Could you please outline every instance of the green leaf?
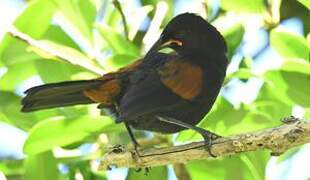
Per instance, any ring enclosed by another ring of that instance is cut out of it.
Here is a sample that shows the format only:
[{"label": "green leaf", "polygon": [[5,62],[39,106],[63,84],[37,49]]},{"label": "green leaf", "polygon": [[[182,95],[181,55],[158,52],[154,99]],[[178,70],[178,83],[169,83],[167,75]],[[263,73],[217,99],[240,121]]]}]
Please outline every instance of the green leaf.
[{"label": "green leaf", "polygon": [[[9,124],[11,122],[9,120],[4,113],[0,112],[0,121],[2,121]],[[0,109],[1,111],[1,107]]]},{"label": "green leaf", "polygon": [[240,13],[261,13],[265,11],[265,9],[264,0],[250,0],[252,1],[244,0],[221,0],[221,7],[225,10],[230,11],[234,11]]},{"label": "green leaf", "polygon": [[80,72],[83,72],[84,69],[77,66],[75,66],[66,62],[54,60],[40,60],[42,61],[38,61],[35,63],[37,68],[38,73],[43,81],[46,83],[54,82],[67,81],[72,80],[74,75]]},{"label": "green leaf", "polygon": [[225,84],[230,80],[234,78],[244,79],[248,79],[252,77],[258,77],[257,75],[250,71],[252,70],[245,68],[241,68],[237,70],[237,71],[227,75],[225,81],[224,85]]},{"label": "green leaf", "polygon": [[24,164],[23,160],[1,160],[0,165],[0,172],[4,173],[7,177],[17,175],[23,175],[25,173]]},{"label": "green leaf", "polygon": [[127,18],[129,29],[129,39],[132,40],[134,39],[137,33],[138,32],[141,25],[144,21],[148,14],[149,13],[154,9],[152,5],[147,5],[142,7],[141,7],[136,10],[133,15],[132,18],[128,19]]},{"label": "green leaf", "polygon": [[284,80],[287,84],[288,88],[287,90],[287,94],[295,103],[300,105],[304,107],[310,107],[310,98],[309,94],[310,90],[310,75],[302,74],[303,73],[291,72],[281,71],[281,74]]},{"label": "green leaf", "polygon": [[111,119],[107,117],[98,118],[94,119],[89,116],[82,116],[77,119],[73,119],[69,120],[64,117],[59,116],[48,120],[43,121],[34,126],[29,135],[24,145],[24,152],[29,155],[33,155],[50,150],[55,147],[59,146],[63,146],[67,145],[84,140],[89,137],[97,133],[102,133],[110,131],[109,127],[112,123]]},{"label": "green leaf", "polygon": [[0,104],[0,110],[6,117],[7,121],[9,121],[9,123],[17,127],[19,127],[23,129],[26,129],[30,127],[34,124],[36,118],[35,117],[33,114],[28,114],[20,113],[21,104],[20,106],[20,104],[21,98],[12,92],[6,91],[0,91],[0,95],[1,99]]},{"label": "green leaf", "polygon": [[[233,134],[237,134],[255,131],[266,128],[275,126],[281,123],[280,119],[290,114],[291,110],[291,106],[285,104],[281,106],[281,104],[276,101],[267,101],[267,99],[256,101],[250,105],[246,105],[242,104],[238,107],[235,107],[225,99],[223,97],[219,97],[216,102],[212,109],[199,124],[199,126],[210,131],[223,136],[228,136]],[[176,140],[182,142],[191,140],[200,140],[202,139],[201,135],[191,130],[188,130],[180,132]],[[266,104],[262,103],[266,102]]]},{"label": "green leaf", "polygon": [[103,18],[103,22],[104,22],[110,27],[116,28],[119,27],[120,23],[122,23],[121,14],[113,7],[111,6],[115,6],[112,3],[111,4],[110,8],[106,8],[105,14]]},{"label": "green leaf", "polygon": [[276,71],[270,71],[265,74],[265,79],[268,84],[273,90],[275,92],[275,97],[279,97],[278,99],[285,103],[290,105],[297,104],[305,107],[309,107],[310,105],[309,103],[310,101],[308,94],[309,91],[310,93],[310,77],[309,73],[305,74],[306,73],[300,73],[300,71],[296,71],[296,68],[293,72],[291,67],[288,72],[284,70]]},{"label": "green leaf", "polygon": [[126,180],[145,180],[143,179],[152,180],[157,180],[159,179],[164,180],[168,179],[168,170],[166,166],[162,166],[158,167],[152,167],[152,168],[146,176],[143,172],[138,172],[134,169],[129,169],[129,171],[127,175]]},{"label": "green leaf", "polygon": [[231,58],[234,54],[236,50],[239,46],[242,41],[244,34],[245,30],[242,24],[237,24],[223,31],[222,33],[227,43],[228,51],[228,58],[231,59]]},{"label": "green leaf", "polygon": [[279,101],[280,102],[282,102],[289,106],[291,106],[295,103],[287,96],[286,90],[287,91],[288,86],[286,82],[284,80],[279,70],[270,70],[272,71],[267,71],[263,76],[263,78],[265,82],[264,86],[268,92],[269,93],[263,94],[259,93],[258,98],[262,98],[262,99],[266,98]]},{"label": "green leaf", "polygon": [[85,22],[90,30],[94,29],[93,28],[94,23],[96,19],[97,11],[96,13],[96,8],[92,1],[93,0],[79,0],[78,3],[78,7],[80,8],[81,14]]},{"label": "green leaf", "polygon": [[[22,81],[28,78],[36,72],[34,66],[33,61],[40,58],[36,54],[27,52],[26,48],[28,45],[20,40],[12,37],[6,34],[0,46],[0,58],[3,64],[8,68],[8,72],[2,77],[0,81],[0,85],[2,90],[12,90],[16,88]],[[23,13],[19,16],[15,22],[15,26],[21,31],[33,37],[38,38],[42,36],[46,31],[49,28],[52,16],[53,16],[55,7],[50,1],[35,1],[30,3]]]},{"label": "green leaf", "polygon": [[39,38],[46,32],[50,25],[55,9],[55,7],[53,3],[49,1],[42,0],[40,1],[33,1],[17,20],[16,20],[14,24],[15,24],[16,28],[25,33],[33,37],[34,38]]},{"label": "green leaf", "polygon": [[124,55],[118,54],[116,55],[115,55],[105,61],[105,67],[110,71],[114,71],[127,65],[135,61],[136,59],[136,57],[131,55],[123,54]]},{"label": "green leaf", "polygon": [[67,61],[73,65],[77,65],[84,68],[84,69],[94,73],[100,74],[100,75],[104,73],[105,72],[101,68],[97,66],[93,60],[89,58],[81,52],[75,49],[68,46],[65,46],[51,41],[45,40],[38,41],[31,39],[31,42],[28,42],[32,45],[29,49],[46,59],[51,59],[60,58],[63,60]]},{"label": "green leaf", "polygon": [[139,56],[139,49],[131,42],[125,39],[126,38],[111,28],[103,25],[98,25],[96,26],[102,36],[108,45],[113,50],[114,54],[127,54],[135,57]]},{"label": "green leaf", "polygon": [[53,1],[56,5],[57,8],[66,20],[66,24],[67,23],[73,28],[75,32],[77,32],[81,33],[84,38],[87,39],[91,45],[93,41],[92,28],[96,15],[96,9],[94,5],[88,0],[79,0],[75,1],[67,0],[53,0]]},{"label": "green leaf", "polygon": [[36,155],[32,155],[27,157],[25,167],[26,165],[26,179],[37,180],[55,180],[59,179],[59,174],[60,174],[57,167],[57,163],[53,155],[54,154],[50,151],[42,153]]},{"label": "green leaf", "polygon": [[[54,13],[55,7],[52,2],[43,0],[41,1],[32,1],[27,7],[24,11],[17,19],[14,24],[19,30],[35,38],[38,38],[42,36],[50,26],[50,23]],[[2,42],[1,41],[0,52],[0,59],[5,60],[3,61],[7,61],[9,60],[3,57],[2,58],[3,51],[9,50],[13,50],[12,49],[16,51],[15,45],[16,45],[17,40],[9,35],[5,35]],[[24,43],[23,43],[25,48],[26,47]]]},{"label": "green leaf", "polygon": [[36,73],[36,70],[33,62],[26,62],[24,63],[19,63],[15,65],[11,65],[7,66],[8,68],[7,72],[0,78],[0,90],[11,91],[15,90],[20,83]]},{"label": "green leaf", "polygon": [[32,113],[24,113],[20,112],[21,106],[21,98],[12,92],[4,91],[0,91],[0,98],[1,96],[0,105],[0,111],[6,118],[4,119],[0,119],[1,120],[5,120],[9,123],[19,128],[26,130],[30,129],[33,125],[42,119],[48,118],[51,117],[58,115],[58,113],[56,113],[56,110],[44,111]]},{"label": "green leaf", "polygon": [[301,149],[302,151],[302,147],[294,147],[288,150],[283,154],[277,158],[277,163],[285,163],[285,160],[291,160],[289,159],[293,158],[293,156],[300,152]]},{"label": "green leaf", "polygon": [[33,61],[38,59],[41,58],[37,55],[33,53],[29,53],[27,50],[28,44],[20,40],[14,39],[12,39],[11,44],[5,49],[4,50],[0,56],[1,60],[4,64],[10,68],[12,66],[21,63],[33,63]]},{"label": "green leaf", "polygon": [[303,5],[309,9],[310,9],[310,1],[308,0],[298,0],[299,2],[303,4]]},{"label": "green leaf", "polygon": [[305,111],[304,117],[308,119],[310,119],[310,108],[306,108]]},{"label": "green leaf", "polygon": [[299,59],[295,58],[293,59],[288,59],[284,61],[281,67],[282,70],[289,72],[297,72],[310,75],[310,70],[309,72],[310,67],[310,63],[303,60],[304,59]]},{"label": "green leaf", "polygon": [[[240,126],[239,124],[246,115],[247,111],[243,106],[239,108],[234,108],[232,104],[231,104],[226,100],[222,97],[219,97],[212,109],[204,119],[200,122],[199,127],[201,127],[209,130],[215,133],[222,135],[228,135],[232,133],[237,133],[241,131],[242,129],[237,130],[237,131],[232,129],[232,126],[236,125]],[[191,130],[185,130],[187,131],[182,131],[177,138],[178,141],[184,141],[202,139],[201,135]],[[244,131],[249,131],[250,129],[248,128]]]},{"label": "green leaf", "polygon": [[275,28],[277,29],[272,30],[270,34],[270,40],[272,49],[273,48],[282,56],[288,58],[300,58],[305,60],[309,62],[310,57],[310,43],[303,37],[284,30],[279,28]]},{"label": "green leaf", "polygon": [[49,29],[45,32],[44,36],[42,36],[42,39],[51,41],[55,43],[67,46],[75,49],[79,51],[81,51],[77,43],[74,42],[70,36],[63,31],[61,27],[57,26],[51,25]]},{"label": "green leaf", "polygon": [[[265,152],[252,152],[250,153],[246,153],[239,155],[235,155],[230,157],[226,157],[219,159],[215,159],[211,161],[205,161],[207,160],[195,161],[189,162],[186,166],[190,174],[192,179],[198,180],[213,179],[248,179],[259,180],[264,179],[265,175],[265,167],[267,163],[269,158],[269,154]],[[235,168],[238,167],[238,170]]]}]

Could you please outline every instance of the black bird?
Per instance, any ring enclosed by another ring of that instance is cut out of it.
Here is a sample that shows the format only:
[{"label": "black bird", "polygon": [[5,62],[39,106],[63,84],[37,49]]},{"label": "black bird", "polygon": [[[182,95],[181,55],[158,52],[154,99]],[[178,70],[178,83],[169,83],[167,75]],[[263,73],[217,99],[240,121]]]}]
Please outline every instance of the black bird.
[{"label": "black bird", "polygon": [[[196,131],[202,135],[205,140],[207,149],[210,151],[211,145],[211,138],[214,134],[204,129],[194,126],[209,112],[219,93],[224,79],[227,66],[226,49],[226,45],[224,39],[217,29],[210,24],[201,17],[190,13],[186,13],[177,16],[170,21],[163,31],[159,39],[147,53],[143,59],[138,60],[132,64],[117,71],[106,74],[96,79],[90,80],[72,81],[48,84],[31,88],[26,91],[26,96],[22,101],[23,106],[22,111],[27,112],[44,109],[58,107],[80,104],[99,103],[98,107],[107,109],[116,115],[116,123],[124,123],[137,150],[138,144],[133,135],[131,128],[151,131],[163,133],[175,133],[185,129],[191,129]],[[167,47],[174,49],[173,53],[161,53],[160,50]]]}]

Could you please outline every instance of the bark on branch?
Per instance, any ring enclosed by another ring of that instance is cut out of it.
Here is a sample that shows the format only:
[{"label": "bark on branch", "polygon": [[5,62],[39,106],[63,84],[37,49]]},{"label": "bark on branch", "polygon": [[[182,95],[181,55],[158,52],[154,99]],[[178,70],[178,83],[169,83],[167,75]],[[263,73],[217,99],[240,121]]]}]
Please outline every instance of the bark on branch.
[{"label": "bark on branch", "polygon": [[[242,134],[230,137],[217,139],[213,141],[212,151],[217,157],[231,155],[243,152],[262,150],[270,150],[272,155],[279,155],[291,148],[308,143],[310,142],[310,121],[305,121],[290,117],[285,120],[283,125],[276,127],[262,130],[257,132]],[[188,144],[164,148],[155,148],[143,150],[139,150],[142,157],[137,157],[134,152],[119,148],[115,148],[104,156],[100,163],[100,169],[107,169],[111,166],[122,167],[141,168],[180,163],[185,163],[192,160],[212,158],[204,148],[204,142],[196,142]]]}]

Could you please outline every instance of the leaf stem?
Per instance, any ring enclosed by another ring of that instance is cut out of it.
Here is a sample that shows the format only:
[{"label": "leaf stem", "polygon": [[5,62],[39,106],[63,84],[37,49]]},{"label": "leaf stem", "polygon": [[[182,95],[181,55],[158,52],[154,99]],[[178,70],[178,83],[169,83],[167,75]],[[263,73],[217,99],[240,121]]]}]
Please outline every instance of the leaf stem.
[{"label": "leaf stem", "polygon": [[124,28],[126,39],[129,40],[129,33],[127,23],[126,18],[122,9],[120,2],[117,0],[113,0],[113,4],[118,11],[120,12]]}]

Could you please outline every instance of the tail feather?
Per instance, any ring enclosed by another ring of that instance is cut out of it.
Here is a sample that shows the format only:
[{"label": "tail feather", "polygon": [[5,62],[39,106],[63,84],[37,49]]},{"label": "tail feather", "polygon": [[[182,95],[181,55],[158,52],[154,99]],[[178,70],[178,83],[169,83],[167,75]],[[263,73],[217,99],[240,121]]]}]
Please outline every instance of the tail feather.
[{"label": "tail feather", "polygon": [[22,101],[22,106],[23,104],[22,111],[25,112],[29,112],[37,110],[50,108],[67,106],[71,105],[84,104],[95,103],[90,99],[84,95],[83,91],[89,89],[95,88],[101,85],[104,82],[101,80],[96,80],[91,80],[75,81],[55,83],[38,86],[31,88],[26,91],[26,97]]}]

